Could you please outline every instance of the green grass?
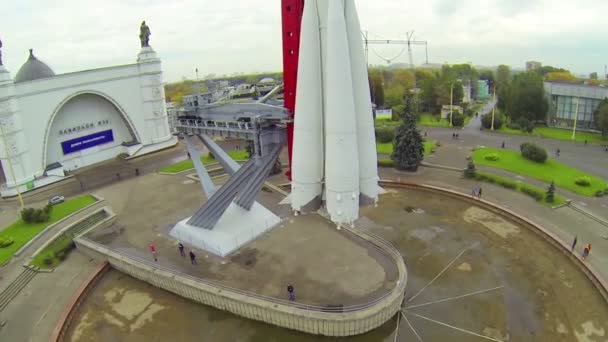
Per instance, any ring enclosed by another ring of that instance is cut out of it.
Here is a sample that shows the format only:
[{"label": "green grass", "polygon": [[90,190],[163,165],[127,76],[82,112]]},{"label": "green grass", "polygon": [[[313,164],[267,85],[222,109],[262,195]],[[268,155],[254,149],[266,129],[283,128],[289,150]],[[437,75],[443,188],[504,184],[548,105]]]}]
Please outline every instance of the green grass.
[{"label": "green grass", "polygon": [[[69,234],[65,234],[54,241],[37,254],[36,254],[32,260],[31,265],[43,268],[49,269],[57,267],[61,262],[70,250],[74,247],[72,238]],[[48,259],[48,263],[44,261]]]},{"label": "green grass", "polygon": [[419,119],[418,124],[422,126],[439,127],[450,127],[449,122],[448,120],[444,119],[437,120],[441,116],[437,115],[435,116],[429,113],[422,113],[419,115]]},{"label": "green grass", "polygon": [[[393,143],[377,143],[377,153],[380,154],[384,154],[388,155],[392,154],[393,150]],[[423,143],[424,149],[424,155],[429,155],[433,153],[437,147],[438,145],[437,141],[433,140],[429,140],[431,141],[426,141]]]},{"label": "green grass", "polygon": [[393,127],[398,126],[402,123],[401,122],[400,120],[394,120],[394,121],[388,118],[377,118],[374,123],[375,127]]},{"label": "green grass", "polygon": [[[585,196],[594,196],[597,191],[606,189],[608,185],[607,181],[598,177],[590,175],[582,171],[564,164],[554,159],[549,158],[545,163],[537,163],[523,158],[519,152],[501,149],[485,148],[476,149],[472,156],[474,162],[478,165],[483,165],[502,169],[540,180],[549,183],[553,180],[558,188],[566,189]],[[591,181],[591,185],[586,187],[575,184],[575,177],[585,176],[589,177]],[[500,160],[494,161],[489,161],[483,157],[488,154],[497,154]]]},{"label": "green grass", "polygon": [[20,219],[15,222],[0,232],[0,236],[4,236],[12,238],[14,242],[13,244],[5,248],[0,248],[0,264],[4,263],[10,259],[16,251],[29,241],[43,229],[78,210],[96,202],[95,198],[89,195],[83,195],[53,206],[50,218],[48,222],[32,224],[26,223]]},{"label": "green grass", "polygon": [[[158,171],[165,173],[177,173],[188,170],[193,169],[194,167],[192,160],[188,159],[162,168]],[[243,150],[237,150],[233,151],[229,151],[228,155],[235,160],[245,160],[249,158],[247,151]],[[207,156],[201,156],[201,160],[205,166],[206,165],[216,162],[214,158],[210,158]]]},{"label": "green grass", "polygon": [[533,136],[566,141],[584,142],[586,139],[589,144],[608,144],[608,138],[596,133],[581,131],[577,131],[575,135],[575,139],[572,139],[572,129],[565,129],[540,126],[535,127],[533,132],[531,133],[524,132],[518,129],[514,129],[508,128],[505,124],[501,128],[495,131],[502,133],[514,135]]},{"label": "green grass", "polygon": [[520,192],[529,196],[531,192],[542,194],[542,200],[538,200],[547,205],[554,206],[562,205],[566,203],[566,199],[554,193],[554,202],[547,202],[546,195],[546,189],[542,189],[519,181],[515,181],[511,179],[497,175],[492,173],[476,172],[475,179],[481,181],[500,186],[504,188]]}]

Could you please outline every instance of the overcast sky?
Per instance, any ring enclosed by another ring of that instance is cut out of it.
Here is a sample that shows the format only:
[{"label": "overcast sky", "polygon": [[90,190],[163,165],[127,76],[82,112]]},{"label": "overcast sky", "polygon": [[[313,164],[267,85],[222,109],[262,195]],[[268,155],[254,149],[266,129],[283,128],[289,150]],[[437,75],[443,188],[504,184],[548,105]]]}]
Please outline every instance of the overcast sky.
[{"label": "overcast sky", "polygon": [[[280,0],[5,0],[2,5],[0,25],[0,38],[5,45],[2,49],[4,63],[14,75],[28,56],[27,48],[34,48],[35,55],[52,67],[56,73],[61,73],[112,65],[133,63],[139,50],[139,23],[145,19],[152,30],[151,44],[162,58],[165,81],[175,81],[183,77],[195,78],[195,67],[201,77],[213,73],[219,75],[246,72],[278,71],[282,69]],[[356,0],[363,30],[368,30],[372,39],[405,39],[407,31],[415,30],[415,39],[429,41],[429,62],[444,63],[471,62],[476,65],[508,64],[521,69],[526,60],[537,60],[550,65],[565,67],[580,75],[595,71],[603,75],[604,64],[608,64],[608,26],[605,18],[608,11],[608,0],[431,0],[419,1],[397,0]],[[377,54],[388,60],[400,54],[401,48],[397,46],[376,46],[370,53],[370,63],[386,64]],[[414,63],[424,62],[424,47],[414,47]],[[395,62],[407,63],[407,50]]]}]

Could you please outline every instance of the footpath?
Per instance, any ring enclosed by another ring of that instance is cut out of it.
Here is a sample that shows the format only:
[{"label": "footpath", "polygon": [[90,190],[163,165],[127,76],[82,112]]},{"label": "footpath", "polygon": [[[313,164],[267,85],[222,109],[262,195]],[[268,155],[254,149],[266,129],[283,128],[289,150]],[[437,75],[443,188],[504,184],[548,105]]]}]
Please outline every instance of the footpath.
[{"label": "footpath", "polygon": [[[433,185],[469,194],[474,185],[480,185],[483,189],[483,198],[489,201],[514,211],[549,230],[569,245],[576,235],[578,239],[575,253],[581,254],[583,246],[587,243],[592,243],[592,251],[586,262],[591,263],[602,275],[604,279],[608,279],[608,240],[602,238],[608,234],[608,227],[567,206],[555,209],[537,202],[533,199],[520,193],[487,183],[480,183],[462,177],[462,173],[453,171],[431,168],[421,167],[418,172],[412,173],[399,171],[391,168],[383,168],[379,169],[381,178]],[[588,200],[600,202],[597,198],[587,198]],[[604,210],[604,219],[608,212]],[[605,197],[601,201],[608,202]],[[606,203],[597,203],[594,205],[600,205]]]}]

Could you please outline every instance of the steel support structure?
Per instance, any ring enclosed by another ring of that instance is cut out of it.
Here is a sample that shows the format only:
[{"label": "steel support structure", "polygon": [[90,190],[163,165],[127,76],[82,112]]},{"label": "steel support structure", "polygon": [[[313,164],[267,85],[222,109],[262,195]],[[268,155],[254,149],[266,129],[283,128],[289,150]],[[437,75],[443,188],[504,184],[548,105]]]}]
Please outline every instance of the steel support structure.
[{"label": "steel support structure", "polygon": [[[304,5],[304,0],[281,0],[283,51],[283,67],[284,89],[284,97],[285,107],[288,111],[292,120],[295,113],[296,91],[300,38],[301,23]],[[291,181],[291,175],[293,135],[294,125],[293,127],[293,120],[287,126],[287,137],[289,160],[289,168],[287,172],[287,176]]]}]

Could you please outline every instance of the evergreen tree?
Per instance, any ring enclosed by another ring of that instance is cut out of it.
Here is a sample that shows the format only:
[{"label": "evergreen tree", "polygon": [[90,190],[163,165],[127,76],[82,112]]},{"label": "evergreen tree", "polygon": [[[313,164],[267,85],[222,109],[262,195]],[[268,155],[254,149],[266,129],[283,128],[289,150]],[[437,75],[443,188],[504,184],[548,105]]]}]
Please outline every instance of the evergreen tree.
[{"label": "evergreen tree", "polygon": [[546,202],[551,203],[553,203],[555,199],[554,200],[555,190],[556,189],[553,180],[552,182],[548,188],[546,194]]},{"label": "evergreen tree", "polygon": [[419,131],[417,130],[415,117],[410,113],[404,114],[402,124],[396,130],[395,135],[395,139],[393,143],[393,151],[391,158],[395,163],[397,169],[415,172],[423,159],[423,154],[424,150],[422,137]]},{"label": "evergreen tree", "polygon": [[467,178],[474,178],[476,174],[476,168],[474,163],[472,162],[474,161],[469,161],[467,167],[464,171],[464,177]]}]

